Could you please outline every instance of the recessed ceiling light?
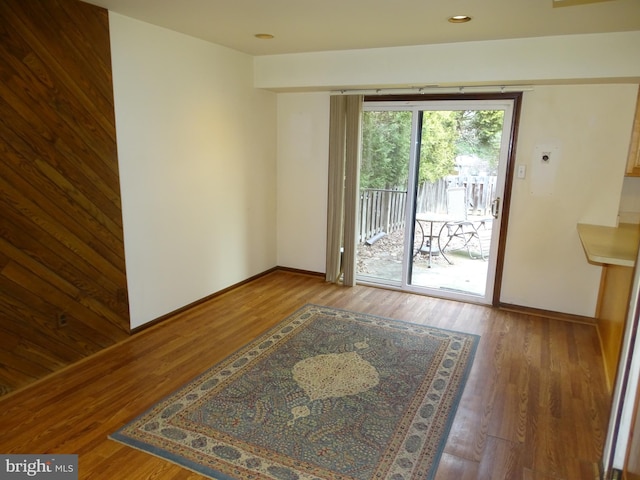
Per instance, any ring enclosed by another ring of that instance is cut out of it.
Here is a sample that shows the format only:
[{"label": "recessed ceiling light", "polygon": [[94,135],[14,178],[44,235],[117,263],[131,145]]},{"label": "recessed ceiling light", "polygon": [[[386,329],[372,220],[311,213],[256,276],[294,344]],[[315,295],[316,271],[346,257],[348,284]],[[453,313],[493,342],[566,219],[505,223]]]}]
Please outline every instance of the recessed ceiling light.
[{"label": "recessed ceiling light", "polygon": [[254,35],[256,38],[265,40],[274,38],[274,35],[266,33],[259,33]]},{"label": "recessed ceiling light", "polygon": [[466,15],[456,15],[448,18],[449,23],[465,23],[471,21],[471,17]]}]

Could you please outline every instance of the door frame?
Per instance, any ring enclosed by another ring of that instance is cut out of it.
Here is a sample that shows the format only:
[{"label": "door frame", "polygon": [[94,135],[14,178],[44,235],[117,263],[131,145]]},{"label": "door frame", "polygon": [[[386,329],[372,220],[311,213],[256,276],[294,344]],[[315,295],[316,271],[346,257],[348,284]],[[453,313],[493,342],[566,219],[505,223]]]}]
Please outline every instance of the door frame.
[{"label": "door frame", "polygon": [[442,101],[509,100],[513,101],[513,107],[511,125],[509,129],[509,143],[507,147],[504,191],[499,213],[500,219],[500,228],[498,234],[498,240],[495,272],[491,305],[496,306],[500,305],[501,287],[502,283],[510,207],[515,167],[515,158],[523,92],[507,92],[503,93],[420,94],[398,95],[365,95],[362,103],[373,102],[432,102]]}]

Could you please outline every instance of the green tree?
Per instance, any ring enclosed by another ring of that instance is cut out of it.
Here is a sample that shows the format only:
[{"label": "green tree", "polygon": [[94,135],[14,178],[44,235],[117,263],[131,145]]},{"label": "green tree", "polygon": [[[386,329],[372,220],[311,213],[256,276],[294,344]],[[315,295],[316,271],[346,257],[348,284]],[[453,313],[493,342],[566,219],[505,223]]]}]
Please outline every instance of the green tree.
[{"label": "green tree", "polygon": [[459,112],[458,127],[459,136],[456,143],[457,155],[470,155],[480,158],[486,162],[490,170],[494,175],[498,164],[504,117],[504,112],[501,110],[471,110]]},{"label": "green tree", "polygon": [[362,153],[360,175],[360,188],[392,189],[397,188],[406,189],[410,151],[411,125],[411,111],[368,111],[363,113]]},{"label": "green tree", "polygon": [[446,176],[454,173],[456,155],[457,157],[456,142],[458,136],[458,124],[457,119],[459,111],[423,111],[420,154],[419,182],[434,182]]},{"label": "green tree", "polygon": [[[498,162],[504,112],[499,110],[444,110],[442,111],[423,111],[420,150],[419,182],[435,182],[449,175],[455,174],[455,158],[463,154],[481,158],[494,174]],[[407,189],[411,137],[412,115],[411,111],[366,111],[363,115],[363,132],[360,180],[361,188],[394,189]]]}]

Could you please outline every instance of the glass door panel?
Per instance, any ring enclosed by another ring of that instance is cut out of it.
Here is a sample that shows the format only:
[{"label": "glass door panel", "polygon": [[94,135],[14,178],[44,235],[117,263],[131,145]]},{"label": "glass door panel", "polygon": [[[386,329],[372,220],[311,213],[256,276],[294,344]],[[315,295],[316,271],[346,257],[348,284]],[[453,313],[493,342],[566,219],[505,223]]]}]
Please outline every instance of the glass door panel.
[{"label": "glass door panel", "polygon": [[504,191],[506,167],[509,152],[513,99],[499,100],[480,100],[379,103],[366,103],[363,118],[359,244],[357,255],[357,280],[361,283],[381,284],[415,292],[456,299],[467,299],[491,304],[495,274],[500,217],[497,207]]},{"label": "glass door panel", "polygon": [[356,270],[358,279],[382,283],[401,287],[406,263],[404,248],[405,242],[408,182],[408,174],[411,155],[411,145],[413,118],[413,111],[404,109],[372,110],[363,112],[363,132],[360,177],[360,215]]},{"label": "glass door panel", "polygon": [[504,110],[454,109],[452,104],[451,109],[422,111],[419,155],[417,159],[416,194],[415,203],[416,221],[420,228],[422,248],[412,258],[408,284],[438,291],[482,297],[486,295],[489,262],[494,219],[491,213],[491,206],[494,199],[499,168],[504,118]]}]

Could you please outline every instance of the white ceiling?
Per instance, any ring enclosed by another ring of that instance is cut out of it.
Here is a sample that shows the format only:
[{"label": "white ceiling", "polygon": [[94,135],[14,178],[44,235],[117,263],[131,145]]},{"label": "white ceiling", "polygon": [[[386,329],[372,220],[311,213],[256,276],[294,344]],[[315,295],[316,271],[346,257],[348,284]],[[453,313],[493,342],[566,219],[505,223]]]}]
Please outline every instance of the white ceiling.
[{"label": "white ceiling", "polygon": [[[85,0],[123,15],[161,26],[253,55],[258,55],[416,45],[573,34],[598,33],[640,30],[640,0],[555,0],[556,4],[570,4],[554,8],[554,0]],[[473,21],[463,24],[450,24],[446,18],[459,14],[471,15]],[[275,36],[273,40],[259,40],[253,36],[257,33],[269,33]]]}]

